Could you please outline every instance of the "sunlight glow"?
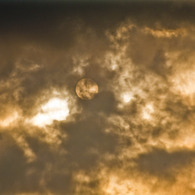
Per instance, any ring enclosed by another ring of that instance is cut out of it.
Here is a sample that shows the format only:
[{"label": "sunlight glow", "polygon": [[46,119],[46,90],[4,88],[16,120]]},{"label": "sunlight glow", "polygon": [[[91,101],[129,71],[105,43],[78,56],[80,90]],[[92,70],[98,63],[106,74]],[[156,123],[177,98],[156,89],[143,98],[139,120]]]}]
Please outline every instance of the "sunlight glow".
[{"label": "sunlight glow", "polygon": [[127,93],[123,93],[122,96],[123,102],[128,103],[133,99],[133,95],[129,92],[125,92]]},{"label": "sunlight glow", "polygon": [[42,127],[43,126],[53,124],[51,123],[55,120],[61,121],[66,119],[69,114],[69,110],[68,105],[66,100],[57,98],[51,98],[47,103],[42,106],[41,107],[41,111],[35,116],[31,119],[31,121],[34,125]]},{"label": "sunlight glow", "polygon": [[147,104],[144,108],[142,113],[142,117],[147,120],[150,120],[152,116],[151,116],[154,111],[153,105],[151,104]]},{"label": "sunlight glow", "polygon": [[176,90],[178,90],[181,94],[186,95],[190,95],[195,93],[195,72],[191,70],[189,70],[184,72],[183,72],[179,74],[173,79],[172,80],[172,81],[176,88]]},{"label": "sunlight glow", "polygon": [[174,92],[182,97],[184,104],[186,104],[190,106],[194,106],[195,104],[195,70],[195,66],[193,69],[189,70],[183,71],[180,73],[174,74],[176,75],[171,78],[172,85],[173,83],[173,88],[172,88]]},{"label": "sunlight glow", "polygon": [[114,176],[108,176],[108,181],[107,185],[104,186],[104,191],[106,195],[137,195],[139,194],[150,195],[149,190],[141,183],[135,183],[135,181],[126,179],[120,179],[119,177],[112,175]]},{"label": "sunlight glow", "polygon": [[19,116],[18,112],[14,111],[16,112],[13,112],[12,114],[5,118],[1,120],[0,121],[0,126],[5,127],[9,126],[10,125],[19,118]]}]

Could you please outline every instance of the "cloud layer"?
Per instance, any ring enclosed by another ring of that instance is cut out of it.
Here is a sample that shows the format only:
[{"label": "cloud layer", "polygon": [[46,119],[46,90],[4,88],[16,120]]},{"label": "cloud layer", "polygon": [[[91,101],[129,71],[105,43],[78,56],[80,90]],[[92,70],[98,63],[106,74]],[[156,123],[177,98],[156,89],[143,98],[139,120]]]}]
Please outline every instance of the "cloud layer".
[{"label": "cloud layer", "polygon": [[[190,195],[195,194],[195,184],[193,179],[195,175],[195,130],[194,126],[195,112],[195,90],[194,69],[195,21],[194,4],[186,3],[147,3],[142,2],[127,4],[66,4],[46,5],[36,4],[15,6],[2,4],[0,22],[0,166],[0,194],[7,195],[123,195],[183,194]],[[91,78],[98,84],[99,92],[92,100],[82,100],[78,98],[75,92],[76,83],[83,77]],[[41,115],[46,121],[41,122]]]}]

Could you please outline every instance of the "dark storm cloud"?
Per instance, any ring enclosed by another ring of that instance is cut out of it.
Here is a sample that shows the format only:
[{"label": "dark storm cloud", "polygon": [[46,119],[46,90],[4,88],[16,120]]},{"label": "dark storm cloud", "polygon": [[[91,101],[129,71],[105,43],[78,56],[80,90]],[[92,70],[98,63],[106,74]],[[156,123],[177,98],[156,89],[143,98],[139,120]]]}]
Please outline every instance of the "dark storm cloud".
[{"label": "dark storm cloud", "polygon": [[[21,136],[25,138],[26,142],[36,156],[36,159],[31,162],[28,162],[24,153],[19,143],[13,139],[8,133],[2,133],[0,143],[1,147],[0,170],[1,174],[0,179],[0,192],[4,194],[15,194],[20,192],[31,193],[29,192],[45,193],[46,190],[58,195],[67,194],[73,194],[75,182],[73,177],[76,172],[81,170],[85,170],[87,171],[95,168],[99,163],[102,157],[106,154],[113,154],[117,155],[117,150],[118,140],[117,136],[106,134],[103,131],[107,124],[104,118],[101,118],[96,115],[91,115],[84,120],[81,120],[76,123],[55,124],[60,127],[61,135],[65,134],[68,137],[58,136],[62,143],[58,149],[52,148],[50,144],[44,142],[44,134],[38,131],[39,134],[31,135],[25,127],[20,127],[24,129],[19,137]],[[91,179],[91,183],[89,188],[94,189],[93,179]],[[33,131],[33,127],[31,127],[31,131]],[[15,131],[19,131],[16,128]]]},{"label": "dark storm cloud", "polygon": [[99,117],[94,113],[93,115],[86,118],[85,120],[79,121],[75,124],[75,123],[66,124],[62,125],[61,129],[67,133],[67,142],[64,143],[64,147],[66,148],[68,152],[67,157],[68,161],[73,162],[73,165],[74,163],[76,167],[83,169],[87,169],[91,167],[94,167],[94,164],[98,163],[99,158],[105,154],[106,153],[113,153],[117,155],[117,151],[116,151],[118,143],[117,136],[110,134],[105,134],[104,129],[107,127],[106,122],[104,118]]},{"label": "dark storm cloud", "polygon": [[3,194],[16,194],[22,192],[28,193],[32,193],[36,192],[45,193],[45,187],[55,191],[56,193],[61,194],[68,193],[70,187],[70,179],[71,181],[70,173],[66,173],[62,170],[66,164],[62,164],[65,160],[64,156],[61,156],[57,153],[49,149],[49,145],[42,142],[36,138],[31,137],[27,137],[28,143],[37,156],[37,161],[30,163],[27,162],[22,149],[18,145],[13,139],[13,138],[4,133],[1,137],[1,147],[0,170],[1,174],[0,179],[0,192]]},{"label": "dark storm cloud", "polygon": [[104,92],[100,92],[92,102],[82,101],[84,102],[79,102],[80,106],[81,104],[83,108],[85,113],[94,113],[95,115],[99,113],[103,113],[107,115],[108,113],[108,115],[113,113],[116,112],[116,106],[117,102],[115,98],[113,93],[109,91],[102,91]]},{"label": "dark storm cloud", "polygon": [[[26,190],[32,190],[36,186],[38,181],[37,182],[36,177],[31,178],[31,176],[27,177],[26,176],[28,167],[29,169],[30,167],[26,162],[22,149],[20,148],[12,137],[6,133],[2,133],[1,136],[0,146],[1,146],[0,168],[0,192],[3,194],[14,194],[21,191]],[[21,183],[23,183],[22,187]]]},{"label": "dark storm cloud", "polygon": [[170,152],[168,152],[165,150],[158,148],[153,148],[152,150],[147,153],[143,154],[140,154],[136,160],[137,168],[138,168],[140,172],[145,173],[156,176],[160,178],[169,179],[175,179],[176,174],[183,166],[183,168],[193,163],[195,159],[195,153],[194,151],[186,150],[182,150]]}]

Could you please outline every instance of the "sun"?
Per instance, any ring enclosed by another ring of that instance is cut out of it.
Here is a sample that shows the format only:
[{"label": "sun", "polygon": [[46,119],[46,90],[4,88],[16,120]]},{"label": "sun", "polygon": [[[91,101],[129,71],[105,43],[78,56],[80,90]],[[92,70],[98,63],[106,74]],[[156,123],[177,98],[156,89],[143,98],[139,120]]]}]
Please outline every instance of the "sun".
[{"label": "sun", "polygon": [[78,97],[83,100],[90,100],[94,98],[95,96],[99,91],[99,89],[97,83],[93,80],[89,78],[82,78],[82,79],[78,81],[76,85],[76,89],[75,90]]}]

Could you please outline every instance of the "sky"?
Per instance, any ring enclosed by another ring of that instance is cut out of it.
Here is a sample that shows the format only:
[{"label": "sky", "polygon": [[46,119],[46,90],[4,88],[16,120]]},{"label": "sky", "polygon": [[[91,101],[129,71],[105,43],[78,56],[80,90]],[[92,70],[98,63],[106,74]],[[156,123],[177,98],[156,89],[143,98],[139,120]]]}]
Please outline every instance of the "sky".
[{"label": "sky", "polygon": [[[80,1],[59,3],[41,1],[36,3],[22,1],[15,3],[0,3],[0,194],[5,195],[177,195],[195,195],[195,11],[195,4],[191,1],[152,1],[84,2]],[[90,78],[98,87],[98,93],[91,99],[80,99],[77,95],[75,89],[78,81],[83,78]]]}]

